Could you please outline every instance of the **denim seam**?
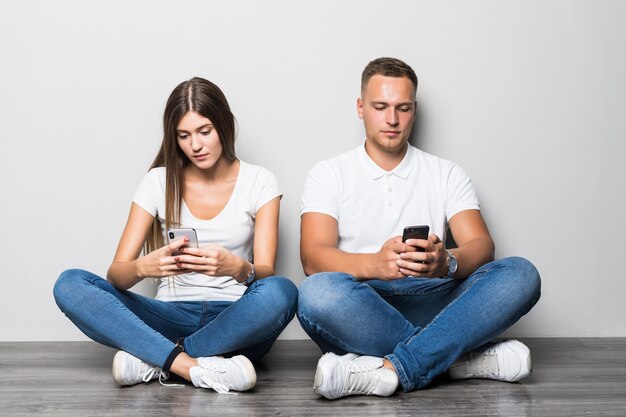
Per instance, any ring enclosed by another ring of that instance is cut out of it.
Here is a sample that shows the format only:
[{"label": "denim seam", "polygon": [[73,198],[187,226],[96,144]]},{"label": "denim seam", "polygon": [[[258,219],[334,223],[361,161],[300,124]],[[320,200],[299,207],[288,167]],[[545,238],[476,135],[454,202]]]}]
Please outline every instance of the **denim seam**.
[{"label": "denim seam", "polygon": [[403,366],[395,354],[391,354],[385,356],[385,358],[389,360],[393,364],[395,368],[404,392],[412,391],[413,385],[407,376]]},{"label": "denim seam", "polygon": [[[453,305],[462,298],[463,298],[468,291],[475,285],[484,278],[485,274],[493,268],[489,268],[482,271],[476,271],[473,275],[479,273],[482,275],[474,280],[475,281],[469,286],[457,297],[449,304],[438,313],[421,331],[407,339],[406,344],[410,344],[415,338],[419,336],[433,323]],[[419,388],[430,381],[421,378],[419,378]]]},{"label": "denim seam", "polygon": [[[267,340],[279,329],[283,328],[290,322],[293,317],[289,318],[288,314],[284,319],[280,320],[278,325],[273,327],[273,328],[264,334],[259,338],[257,342],[251,344],[248,346],[255,346]],[[256,280],[258,281],[254,281],[248,289],[249,291],[245,291],[247,292],[236,301],[238,301],[252,294],[251,290],[258,286],[261,280]],[[214,318],[216,319],[227,309],[224,309],[221,313]]]},{"label": "denim seam", "polygon": [[[271,330],[266,333],[256,341],[248,344],[247,345],[235,350],[240,350],[259,345],[268,340],[274,335],[277,330],[282,328],[286,326],[289,321],[281,320],[281,324],[272,328]],[[185,344],[188,340],[188,338],[185,338]],[[183,348],[187,351],[187,345]],[[227,351],[222,353],[228,353]]]},{"label": "denim seam", "polygon": [[[86,279],[85,281],[89,282],[93,286],[99,291],[104,292],[103,297],[112,299],[114,308],[123,309],[127,310],[130,314],[129,319],[136,322],[138,324],[145,326],[149,329],[153,331],[162,337],[173,345],[174,344],[157,331],[153,329],[149,326],[134,313],[124,305],[122,301],[110,293],[100,288],[96,284],[96,280],[101,278],[97,277],[94,279]],[[95,340],[104,345],[109,346],[109,344],[101,341],[96,340],[96,338],[86,333],[91,339]],[[158,317],[161,317],[150,310],[146,310]],[[112,347],[117,349],[121,349],[121,346],[111,346]],[[75,322],[71,318],[70,321]]]},{"label": "denim seam", "polygon": [[[186,323],[181,323],[177,321],[170,320],[170,319],[159,314],[153,309],[151,305],[147,304],[149,305],[144,305],[144,309],[146,313],[148,313],[162,321],[169,323],[173,325],[180,326],[193,327],[189,323],[185,322]],[[180,307],[174,304],[169,304],[172,302],[163,301],[154,299],[157,301],[160,301],[164,303],[168,303],[168,305],[174,305],[176,308]],[[143,322],[143,320],[139,319],[134,312],[129,309],[133,316],[137,317],[137,319]]]},{"label": "denim seam", "polygon": [[280,329],[285,327],[290,321],[291,320],[281,320],[279,325],[278,325],[274,327],[264,335],[255,343],[254,343],[250,346],[254,346],[262,343],[266,341],[272,336],[274,335],[276,331]]},{"label": "denim seam", "polygon": [[344,343],[333,335],[320,327],[313,324],[306,316],[306,315],[302,313],[298,315],[300,319],[305,321],[307,326],[311,332],[316,334],[326,340],[334,346],[339,347],[343,349]]},{"label": "denim seam", "polygon": [[[400,291],[396,288],[394,286],[394,295],[399,296],[411,296],[413,295],[418,296],[435,294],[443,291],[447,291],[449,289],[448,287],[438,288],[431,291]],[[436,278],[429,278],[432,279],[438,279]]]},{"label": "denim seam", "polygon": [[424,331],[443,314],[453,305],[457,303],[457,301],[461,299],[474,285],[484,278],[485,273],[490,270],[486,270],[484,271],[480,271],[481,276],[478,278],[469,286],[457,297],[450,303],[439,312],[425,327],[423,327],[421,331],[414,335],[409,338],[406,343],[410,343],[415,337],[417,337]]},{"label": "denim seam", "polygon": [[200,322],[198,326],[198,329],[201,329],[205,324],[205,315],[207,308],[207,303],[203,301],[201,305],[202,305],[202,308],[200,316]]}]

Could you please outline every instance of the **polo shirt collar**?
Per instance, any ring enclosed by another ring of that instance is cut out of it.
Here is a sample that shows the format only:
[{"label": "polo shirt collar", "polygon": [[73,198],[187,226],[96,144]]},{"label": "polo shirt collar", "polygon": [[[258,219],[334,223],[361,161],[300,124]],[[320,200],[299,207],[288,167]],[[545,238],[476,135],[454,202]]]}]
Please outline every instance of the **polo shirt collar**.
[{"label": "polo shirt collar", "polygon": [[[359,159],[368,177],[374,180],[381,178],[389,172],[387,171],[386,171],[377,165],[369,156],[365,150],[365,140],[364,140],[358,151]],[[415,153],[413,147],[409,144],[404,157],[400,164],[390,171],[393,174],[403,179],[407,179],[411,171],[415,157]]]}]

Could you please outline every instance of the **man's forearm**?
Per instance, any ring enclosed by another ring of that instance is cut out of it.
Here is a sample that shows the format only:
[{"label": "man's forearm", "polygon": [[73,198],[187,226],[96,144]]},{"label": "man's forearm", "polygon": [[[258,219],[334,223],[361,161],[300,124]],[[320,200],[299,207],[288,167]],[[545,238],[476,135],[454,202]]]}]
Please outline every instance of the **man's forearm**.
[{"label": "man's forearm", "polygon": [[360,279],[371,279],[376,278],[374,265],[375,261],[375,254],[354,254],[345,252],[336,248],[324,246],[316,246],[318,247],[302,250],[301,255],[304,271],[307,276],[320,272],[344,272],[352,275]]},{"label": "man's forearm", "polygon": [[495,247],[492,240],[487,238],[479,238],[466,243],[462,247],[451,250],[457,259],[458,267],[455,277],[457,279],[465,279],[481,266],[494,260]]}]

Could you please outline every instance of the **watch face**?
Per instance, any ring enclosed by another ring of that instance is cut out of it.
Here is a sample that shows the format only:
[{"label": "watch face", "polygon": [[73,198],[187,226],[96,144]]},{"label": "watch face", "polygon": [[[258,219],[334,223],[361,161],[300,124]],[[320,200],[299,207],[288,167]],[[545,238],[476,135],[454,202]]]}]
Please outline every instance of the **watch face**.
[{"label": "watch face", "polygon": [[449,250],[446,250],[448,254],[449,258],[448,271],[448,277],[453,277],[454,274],[457,270],[457,262],[456,258],[453,253]]},{"label": "watch face", "polygon": [[455,255],[451,255],[450,263],[450,267],[449,268],[451,273],[455,273],[457,269],[457,262],[455,257],[453,256]]}]

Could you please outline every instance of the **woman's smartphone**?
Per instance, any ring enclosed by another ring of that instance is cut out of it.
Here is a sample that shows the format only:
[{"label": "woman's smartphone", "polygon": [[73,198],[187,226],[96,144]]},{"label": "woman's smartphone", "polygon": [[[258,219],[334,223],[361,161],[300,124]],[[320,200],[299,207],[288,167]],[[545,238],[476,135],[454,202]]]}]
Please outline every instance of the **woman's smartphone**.
[{"label": "woman's smartphone", "polygon": [[[419,225],[417,226],[411,226],[405,227],[403,232],[402,239],[402,243],[406,242],[406,240],[411,239],[428,239],[429,231],[429,225]],[[422,248],[417,248],[417,250],[422,252],[425,250]]]},{"label": "woman's smartphone", "polygon": [[[190,241],[184,247],[193,247],[198,248],[198,242],[196,230],[192,228],[173,228],[167,230],[168,243],[170,243],[181,238],[187,237]],[[179,251],[175,251],[172,255],[179,255],[180,253]]]}]

